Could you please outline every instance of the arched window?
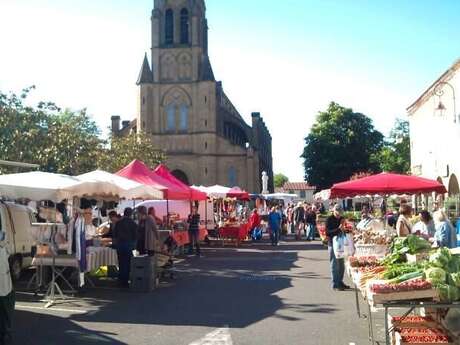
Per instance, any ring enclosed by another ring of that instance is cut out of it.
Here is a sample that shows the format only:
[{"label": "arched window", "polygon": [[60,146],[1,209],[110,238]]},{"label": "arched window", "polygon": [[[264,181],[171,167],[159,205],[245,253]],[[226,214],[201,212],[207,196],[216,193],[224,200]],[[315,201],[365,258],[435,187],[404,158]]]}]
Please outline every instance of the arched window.
[{"label": "arched window", "polygon": [[188,115],[189,109],[187,105],[181,105],[180,110],[180,125],[179,127],[180,131],[184,132],[187,131],[188,127]]},{"label": "arched window", "polygon": [[166,130],[169,132],[174,132],[176,128],[175,108],[175,104],[171,104],[166,107]]},{"label": "arched window", "polygon": [[228,186],[231,188],[237,186],[237,172],[235,168],[234,167],[230,167],[228,173]]},{"label": "arched window", "polygon": [[183,8],[180,13],[180,28],[181,36],[180,43],[183,44],[189,44],[189,13],[187,9]]},{"label": "arched window", "polygon": [[165,44],[173,44],[174,42],[174,14],[172,9],[168,9],[165,14]]}]

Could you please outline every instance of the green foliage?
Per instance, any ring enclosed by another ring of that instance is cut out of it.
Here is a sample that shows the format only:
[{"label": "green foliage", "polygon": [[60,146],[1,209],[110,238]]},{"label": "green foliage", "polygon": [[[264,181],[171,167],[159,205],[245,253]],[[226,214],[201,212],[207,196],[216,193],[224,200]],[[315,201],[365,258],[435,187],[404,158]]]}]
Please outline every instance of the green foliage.
[{"label": "green foliage", "polygon": [[[154,148],[151,140],[144,134],[132,134],[125,137],[119,137],[109,138],[108,143],[100,138],[100,131],[96,124],[87,114],[85,110],[75,112],[68,110],[63,111],[53,103],[40,102],[35,108],[25,104],[30,91],[35,87],[31,87],[22,91],[21,95],[0,93],[0,159],[28,163],[38,164],[41,170],[51,172],[73,175],[78,175],[100,168],[112,172],[117,171],[135,159],[141,160],[151,167],[155,166],[164,159],[163,154]],[[6,173],[17,172],[17,170],[0,166],[0,173]]]},{"label": "green foliage", "polygon": [[289,181],[288,177],[283,174],[279,173],[274,175],[274,182],[275,188],[279,188],[283,187],[286,182],[290,182]]},{"label": "green foliage", "polygon": [[370,118],[360,113],[356,113],[351,109],[343,107],[336,103],[332,102],[326,111],[318,113],[317,122],[313,125],[311,132],[305,139],[306,144],[302,156],[304,160],[305,179],[320,189],[330,188],[332,184],[348,180],[356,173],[369,172],[380,172],[379,163],[373,159],[381,150],[383,146],[383,135],[375,129]]},{"label": "green foliage", "polygon": [[98,164],[99,168],[113,173],[118,171],[136,159],[143,161],[148,166],[151,168],[155,167],[160,163],[164,161],[165,157],[163,153],[154,147],[151,139],[144,133],[142,132],[137,134],[133,133],[123,137],[117,136],[111,136],[109,139],[109,145],[99,157]]},{"label": "green foliage", "polygon": [[405,174],[410,172],[410,143],[409,122],[397,119],[394,127],[390,134],[390,136],[382,149],[374,158],[380,166],[381,170],[389,172],[401,173]]}]

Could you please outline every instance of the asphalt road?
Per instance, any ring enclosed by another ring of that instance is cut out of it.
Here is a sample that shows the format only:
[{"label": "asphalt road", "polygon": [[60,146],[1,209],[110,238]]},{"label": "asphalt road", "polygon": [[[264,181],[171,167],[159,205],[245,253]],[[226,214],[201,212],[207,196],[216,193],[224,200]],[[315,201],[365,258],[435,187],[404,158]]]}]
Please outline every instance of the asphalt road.
[{"label": "asphalt road", "polygon": [[79,298],[67,301],[45,311],[42,303],[30,294],[18,293],[14,328],[15,344],[23,345],[119,344],[154,345],[226,345],[273,344],[356,345],[369,344],[367,321],[357,318],[353,292],[335,292],[330,289],[329,269],[326,249],[318,242],[284,242],[278,247],[272,247],[267,244],[243,247],[239,249],[211,247],[204,250],[204,258],[190,257],[177,266],[177,279],[163,283],[159,289],[149,294],[138,294],[110,287],[89,290]]}]

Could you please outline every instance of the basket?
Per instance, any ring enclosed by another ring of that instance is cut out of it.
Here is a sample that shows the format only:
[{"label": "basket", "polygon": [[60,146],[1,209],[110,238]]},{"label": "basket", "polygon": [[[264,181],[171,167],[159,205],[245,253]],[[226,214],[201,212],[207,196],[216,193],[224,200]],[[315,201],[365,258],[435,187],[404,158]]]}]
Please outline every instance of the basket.
[{"label": "basket", "polygon": [[369,256],[384,257],[387,253],[388,247],[384,245],[368,244],[355,244],[355,250],[356,248],[355,256],[358,257]]}]

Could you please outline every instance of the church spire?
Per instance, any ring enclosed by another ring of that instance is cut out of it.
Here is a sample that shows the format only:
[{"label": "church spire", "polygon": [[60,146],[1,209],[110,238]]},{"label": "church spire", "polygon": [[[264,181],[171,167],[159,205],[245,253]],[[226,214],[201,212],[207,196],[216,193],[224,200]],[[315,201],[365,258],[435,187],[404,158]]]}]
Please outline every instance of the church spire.
[{"label": "church spire", "polygon": [[149,62],[147,57],[147,53],[145,55],[140,73],[138,78],[137,85],[151,83],[153,83],[153,73],[150,67]]}]

